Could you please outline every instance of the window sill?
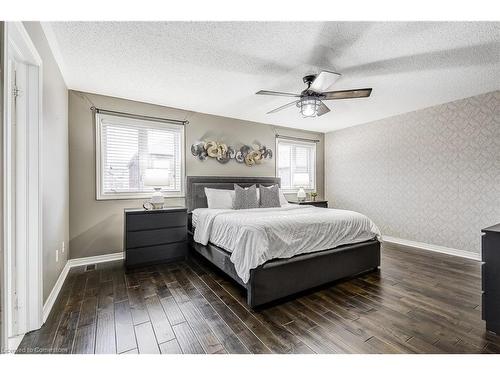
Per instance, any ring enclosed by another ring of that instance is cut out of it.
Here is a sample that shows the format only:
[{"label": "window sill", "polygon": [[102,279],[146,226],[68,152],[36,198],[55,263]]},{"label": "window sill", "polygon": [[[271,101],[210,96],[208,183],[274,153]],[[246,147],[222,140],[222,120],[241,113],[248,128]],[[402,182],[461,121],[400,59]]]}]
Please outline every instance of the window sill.
[{"label": "window sill", "polygon": [[[284,193],[282,194],[298,194],[296,193],[300,190],[298,189],[282,189],[280,190]],[[308,193],[316,191],[317,190],[313,188],[311,189],[304,189],[305,192]]]},{"label": "window sill", "polygon": [[[146,200],[150,198],[151,198],[152,194],[151,192],[151,194],[137,195],[111,195],[97,196],[96,199],[98,201],[122,200]],[[177,195],[164,195],[164,199],[166,200],[171,199],[176,199],[185,198],[185,194],[181,194]]]}]

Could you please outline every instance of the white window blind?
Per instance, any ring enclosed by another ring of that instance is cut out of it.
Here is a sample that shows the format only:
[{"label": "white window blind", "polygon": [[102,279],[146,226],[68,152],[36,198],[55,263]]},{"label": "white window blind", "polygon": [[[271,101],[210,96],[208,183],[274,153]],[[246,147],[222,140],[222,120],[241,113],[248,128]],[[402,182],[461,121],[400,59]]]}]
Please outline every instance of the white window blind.
[{"label": "white window blind", "polygon": [[149,197],[153,191],[153,187],[144,186],[143,179],[146,169],[164,169],[170,178],[170,186],[163,187],[162,190],[166,196],[183,196],[184,166],[184,126],[165,123],[97,113],[96,117],[97,183],[97,199],[127,199]]},{"label": "white window blind", "polygon": [[300,187],[312,191],[316,189],[316,143],[312,142],[277,138],[277,176],[281,178],[281,186],[284,191],[297,191]]}]

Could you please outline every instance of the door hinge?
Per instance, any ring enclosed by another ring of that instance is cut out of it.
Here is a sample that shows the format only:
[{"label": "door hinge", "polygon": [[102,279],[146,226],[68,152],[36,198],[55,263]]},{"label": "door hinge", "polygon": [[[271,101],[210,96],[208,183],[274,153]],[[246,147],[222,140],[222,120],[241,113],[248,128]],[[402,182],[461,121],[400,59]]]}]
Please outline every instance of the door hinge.
[{"label": "door hinge", "polygon": [[21,96],[23,91],[16,86],[14,86],[12,90],[12,94],[16,99],[19,96]]}]

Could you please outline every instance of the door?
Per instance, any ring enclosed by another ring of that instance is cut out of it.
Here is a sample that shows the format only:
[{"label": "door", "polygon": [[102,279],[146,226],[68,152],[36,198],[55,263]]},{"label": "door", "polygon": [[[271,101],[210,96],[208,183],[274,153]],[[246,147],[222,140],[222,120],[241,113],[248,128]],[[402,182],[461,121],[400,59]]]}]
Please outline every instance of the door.
[{"label": "door", "polygon": [[10,300],[11,328],[10,337],[27,332],[26,291],[26,282],[27,278],[25,266],[28,254],[28,239],[26,235],[29,231],[28,222],[29,209],[28,188],[29,177],[28,172],[28,160],[26,156],[29,152],[28,135],[28,127],[26,89],[28,66],[21,62],[11,59],[10,64],[11,105],[10,118],[11,139],[12,143],[11,154],[12,161],[11,165],[10,194],[12,232],[11,247],[12,251],[11,258],[11,291]]},{"label": "door", "polygon": [[[17,277],[16,256],[16,251],[12,251],[9,255],[11,268],[10,271],[10,285],[8,288],[9,309],[8,316],[11,323],[9,329],[9,337],[16,336],[19,331],[19,327],[17,309],[17,285],[16,281]],[[11,142],[10,154],[11,160],[15,160],[16,150],[16,133],[17,113],[16,98],[13,94],[16,86],[16,66],[15,62],[11,60],[9,65],[10,75],[10,93],[8,94],[10,97],[10,124]],[[8,205],[10,209],[10,215],[8,224],[11,228],[11,233],[15,232],[15,225],[16,221],[15,212],[16,191],[15,186],[15,177],[7,181],[8,186],[7,191],[10,192]],[[10,236],[10,249],[17,249],[15,244],[16,236]],[[15,176],[16,172],[15,163],[11,163],[10,168],[11,176]]]},{"label": "door", "polygon": [[[3,199],[0,199],[0,351],[3,351],[8,348],[7,340],[6,327],[7,315],[5,310],[7,305],[5,300],[5,296],[7,292],[5,280],[5,269],[6,259],[4,241],[4,221],[5,217],[4,212],[4,203]],[[5,55],[6,51],[5,44],[5,22],[0,21],[0,89],[0,116],[0,129],[5,129],[5,119],[4,115],[5,111],[4,104],[5,93],[3,88],[5,87],[4,82],[4,77],[6,77],[5,67]],[[4,180],[5,176],[3,167],[5,158],[4,153],[4,136],[3,131],[0,131],[0,197],[3,197],[4,191]]]},{"label": "door", "polygon": [[7,23],[8,40],[5,99],[5,110],[4,139],[3,143],[5,160],[4,181],[3,186],[4,220],[5,274],[6,294],[4,299],[6,308],[6,320],[5,329],[8,339],[8,345],[11,350],[15,348],[24,334],[41,326],[42,314],[41,245],[41,193],[40,176],[41,150],[40,146],[41,132],[40,108],[41,102],[41,61],[22,23]]}]

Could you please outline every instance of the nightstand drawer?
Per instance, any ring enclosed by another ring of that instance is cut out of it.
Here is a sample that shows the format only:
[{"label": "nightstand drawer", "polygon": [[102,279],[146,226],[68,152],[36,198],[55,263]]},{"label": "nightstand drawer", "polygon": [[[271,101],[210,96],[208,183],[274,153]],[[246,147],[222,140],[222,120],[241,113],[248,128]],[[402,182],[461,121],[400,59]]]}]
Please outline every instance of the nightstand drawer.
[{"label": "nightstand drawer", "polygon": [[486,304],[485,299],[486,301],[486,295],[484,291],[481,294],[481,316],[482,320],[486,320]]},{"label": "nightstand drawer", "polygon": [[179,226],[186,225],[187,221],[187,216],[186,212],[179,211],[181,212],[173,211],[175,212],[149,212],[138,214],[134,214],[128,215],[126,219],[127,221],[126,226],[128,231],[162,228],[171,227],[175,227]]},{"label": "nightstand drawer", "polygon": [[187,253],[187,242],[180,242],[178,243],[130,249],[127,251],[126,256],[125,263],[127,267],[138,265],[152,264],[162,262],[166,262],[184,258]]},{"label": "nightstand drawer", "polygon": [[482,233],[481,240],[481,260],[482,262],[486,262],[486,257],[487,259],[486,253],[488,246],[489,239],[485,233]]},{"label": "nightstand drawer", "polygon": [[483,263],[481,265],[481,287],[482,291],[485,291],[486,289],[486,284],[487,286],[486,279],[486,274],[487,276],[486,269],[486,265],[487,264]]},{"label": "nightstand drawer", "polygon": [[186,225],[178,227],[172,228],[159,229],[151,230],[147,230],[127,232],[126,236],[127,246],[129,249],[133,248],[151,246],[170,243],[183,241],[187,241],[187,236]]}]

